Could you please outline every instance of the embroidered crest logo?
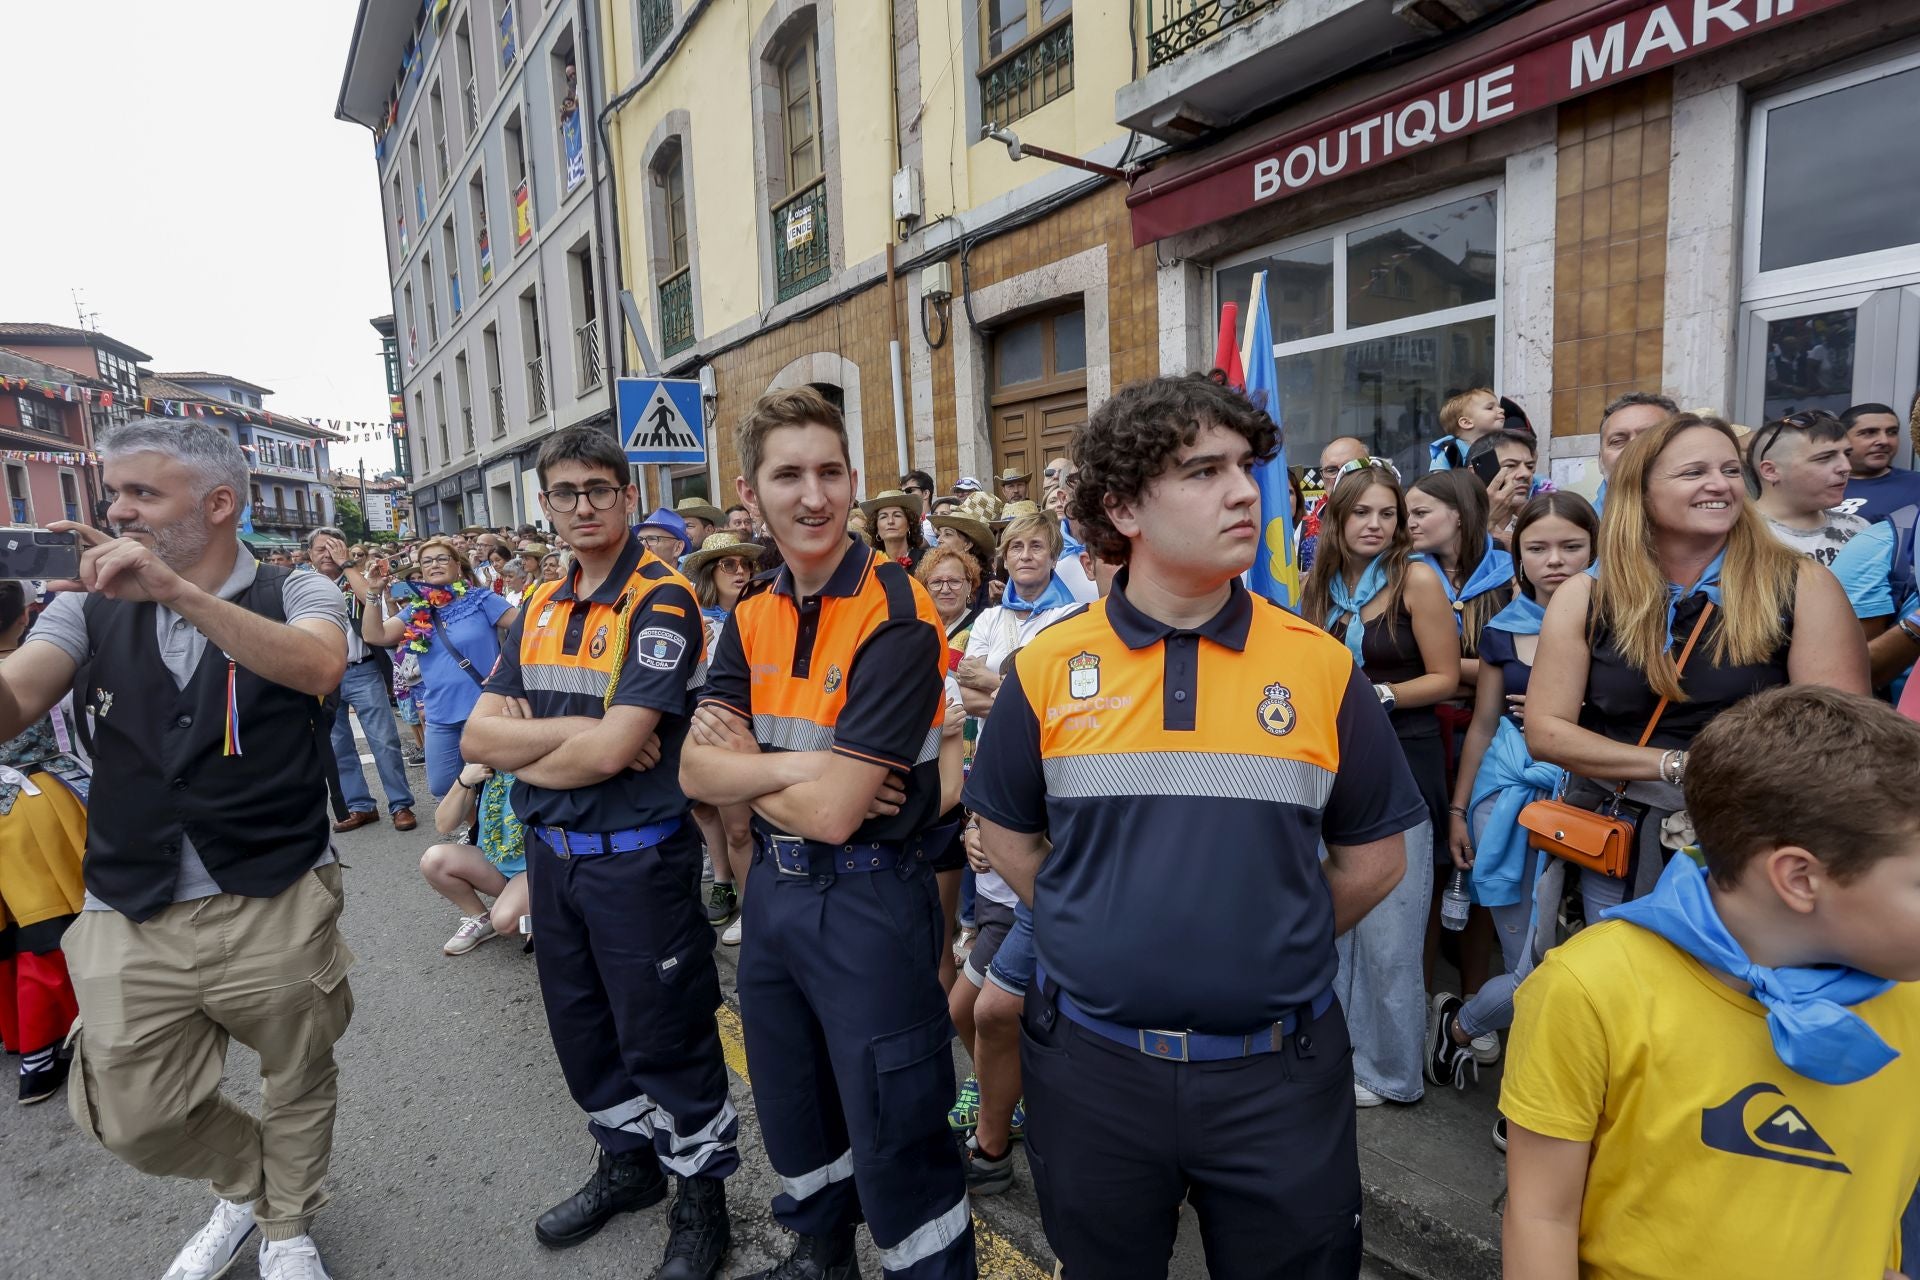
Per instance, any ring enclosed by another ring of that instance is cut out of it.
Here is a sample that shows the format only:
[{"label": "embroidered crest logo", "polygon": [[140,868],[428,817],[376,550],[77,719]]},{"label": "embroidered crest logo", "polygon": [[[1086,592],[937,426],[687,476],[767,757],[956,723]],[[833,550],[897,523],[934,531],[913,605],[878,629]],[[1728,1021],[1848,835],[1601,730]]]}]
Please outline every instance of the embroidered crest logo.
[{"label": "embroidered crest logo", "polygon": [[1097,695],[1100,687],[1100,657],[1084,651],[1067,660],[1069,675],[1069,695],[1076,700],[1088,699]]},{"label": "embroidered crest logo", "polygon": [[113,693],[104,689],[96,690],[94,712],[96,716],[105,717],[111,710],[114,699]]},{"label": "embroidered crest logo", "polygon": [[606,650],[608,627],[602,624],[596,631],[589,645],[589,653],[592,658],[597,659],[603,655]]},{"label": "embroidered crest logo", "polygon": [[824,682],[824,691],[830,695],[835,693],[840,689],[843,679],[842,669],[836,664],[830,664]]},{"label": "embroidered crest logo", "polygon": [[1293,730],[1297,720],[1297,711],[1291,701],[1291,691],[1277,682],[1264,687],[1264,696],[1257,710],[1257,717],[1262,728],[1273,736],[1284,736]]}]

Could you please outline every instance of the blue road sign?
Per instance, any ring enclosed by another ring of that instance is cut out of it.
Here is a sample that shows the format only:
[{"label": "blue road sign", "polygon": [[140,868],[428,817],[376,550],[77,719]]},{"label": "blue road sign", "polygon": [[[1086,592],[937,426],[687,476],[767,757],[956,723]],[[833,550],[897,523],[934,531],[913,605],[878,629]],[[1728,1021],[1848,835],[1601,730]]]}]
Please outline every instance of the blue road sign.
[{"label": "blue road sign", "polygon": [[619,378],[616,385],[617,409],[623,446],[631,462],[638,464],[702,462],[706,461],[704,416],[699,382],[693,379]]}]

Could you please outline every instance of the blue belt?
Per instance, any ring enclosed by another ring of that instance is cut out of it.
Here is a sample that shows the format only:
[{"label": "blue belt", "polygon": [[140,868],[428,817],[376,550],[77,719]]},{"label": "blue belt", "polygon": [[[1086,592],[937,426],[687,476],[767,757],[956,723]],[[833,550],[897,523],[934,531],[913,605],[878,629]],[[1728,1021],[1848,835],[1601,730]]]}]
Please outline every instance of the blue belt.
[{"label": "blue belt", "polygon": [[626,830],[606,833],[569,831],[556,827],[534,827],[534,832],[561,858],[597,856],[607,854],[633,852],[659,844],[677,831],[683,823],[681,818],[673,818],[657,824]]},{"label": "blue belt", "polygon": [[[1171,1061],[1196,1062],[1231,1060],[1280,1051],[1299,1027],[1301,1009],[1290,1011],[1278,1022],[1245,1036],[1231,1036],[1184,1030],[1135,1029],[1095,1017],[1078,1005],[1036,965],[1035,979],[1044,993],[1070,1021],[1112,1042],[1154,1058]],[[1333,1005],[1334,993],[1329,986],[1304,1007],[1310,1019],[1318,1019]]]}]

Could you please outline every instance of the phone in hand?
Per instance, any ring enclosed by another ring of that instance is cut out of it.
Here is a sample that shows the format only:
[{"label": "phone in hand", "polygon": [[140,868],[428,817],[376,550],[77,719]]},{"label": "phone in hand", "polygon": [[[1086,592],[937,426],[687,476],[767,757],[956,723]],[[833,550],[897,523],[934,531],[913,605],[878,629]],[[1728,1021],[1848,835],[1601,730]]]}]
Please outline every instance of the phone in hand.
[{"label": "phone in hand", "polygon": [[1502,465],[1497,450],[1491,450],[1469,460],[1469,466],[1485,487],[1490,487],[1499,474]]},{"label": "phone in hand", "polygon": [[0,527],[0,580],[73,579],[78,577],[81,551],[77,533],[70,531],[58,532],[32,527]]}]

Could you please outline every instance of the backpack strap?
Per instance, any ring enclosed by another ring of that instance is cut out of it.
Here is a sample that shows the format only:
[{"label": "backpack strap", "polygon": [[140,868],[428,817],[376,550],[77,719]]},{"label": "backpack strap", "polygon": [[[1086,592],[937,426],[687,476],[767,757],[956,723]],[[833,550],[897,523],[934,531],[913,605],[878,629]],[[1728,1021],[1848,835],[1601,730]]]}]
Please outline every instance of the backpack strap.
[{"label": "backpack strap", "polygon": [[1916,527],[1920,525],[1920,505],[1909,504],[1893,511],[1886,518],[1894,533],[1894,546],[1889,566],[1888,581],[1895,613],[1899,613],[1902,602],[1916,591],[1915,564]]}]

